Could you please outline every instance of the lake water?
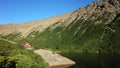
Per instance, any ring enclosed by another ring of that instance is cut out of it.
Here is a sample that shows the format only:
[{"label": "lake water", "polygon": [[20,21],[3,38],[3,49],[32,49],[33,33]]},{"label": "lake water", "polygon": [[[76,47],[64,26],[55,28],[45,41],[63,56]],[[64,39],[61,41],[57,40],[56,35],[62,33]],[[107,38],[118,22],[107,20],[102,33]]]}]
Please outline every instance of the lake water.
[{"label": "lake water", "polygon": [[77,63],[73,66],[69,68],[120,68],[120,54],[95,54],[91,53],[85,54],[73,52],[62,52],[64,53],[59,53],[62,55],[76,62]]}]

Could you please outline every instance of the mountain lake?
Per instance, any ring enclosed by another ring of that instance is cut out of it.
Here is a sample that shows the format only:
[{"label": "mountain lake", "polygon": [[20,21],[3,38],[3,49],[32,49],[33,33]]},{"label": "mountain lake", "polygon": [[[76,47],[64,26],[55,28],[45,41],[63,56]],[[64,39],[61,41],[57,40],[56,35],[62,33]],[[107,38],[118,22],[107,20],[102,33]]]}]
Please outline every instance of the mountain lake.
[{"label": "mountain lake", "polygon": [[60,53],[61,55],[66,57],[76,62],[77,63],[73,66],[69,68],[120,68],[120,54],[104,54],[90,53],[82,54],[84,53],[72,52],[64,52]]}]

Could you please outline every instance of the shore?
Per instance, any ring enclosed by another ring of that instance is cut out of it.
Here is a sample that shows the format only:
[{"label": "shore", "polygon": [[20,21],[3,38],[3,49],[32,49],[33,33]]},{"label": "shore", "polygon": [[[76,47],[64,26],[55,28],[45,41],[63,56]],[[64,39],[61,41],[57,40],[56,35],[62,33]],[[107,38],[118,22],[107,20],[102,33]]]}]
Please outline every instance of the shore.
[{"label": "shore", "polygon": [[59,54],[53,54],[53,52],[48,50],[40,49],[36,50],[34,50],[35,53],[41,56],[42,56],[43,59],[49,64],[50,68],[67,68],[75,64],[75,62],[67,58],[62,56]]}]

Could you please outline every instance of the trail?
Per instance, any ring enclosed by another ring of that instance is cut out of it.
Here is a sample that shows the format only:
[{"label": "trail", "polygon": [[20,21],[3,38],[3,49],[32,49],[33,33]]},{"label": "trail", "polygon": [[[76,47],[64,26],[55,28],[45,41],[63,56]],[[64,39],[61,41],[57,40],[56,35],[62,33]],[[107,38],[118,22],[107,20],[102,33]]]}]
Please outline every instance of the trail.
[{"label": "trail", "polygon": [[13,44],[17,44],[17,42],[11,41],[7,39],[1,38],[0,39],[1,40],[6,41]]}]

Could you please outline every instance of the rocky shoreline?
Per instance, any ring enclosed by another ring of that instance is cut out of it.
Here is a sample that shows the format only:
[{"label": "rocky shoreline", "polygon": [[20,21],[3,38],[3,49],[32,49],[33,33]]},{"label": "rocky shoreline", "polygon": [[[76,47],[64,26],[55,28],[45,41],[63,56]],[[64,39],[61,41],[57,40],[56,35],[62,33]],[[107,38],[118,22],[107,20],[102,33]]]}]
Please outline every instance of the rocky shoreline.
[{"label": "rocky shoreline", "polygon": [[34,50],[35,53],[42,56],[43,59],[49,64],[50,68],[67,68],[74,65],[75,63],[75,62],[69,59],[58,54],[52,54],[54,53],[48,50],[40,49],[38,50]]}]

